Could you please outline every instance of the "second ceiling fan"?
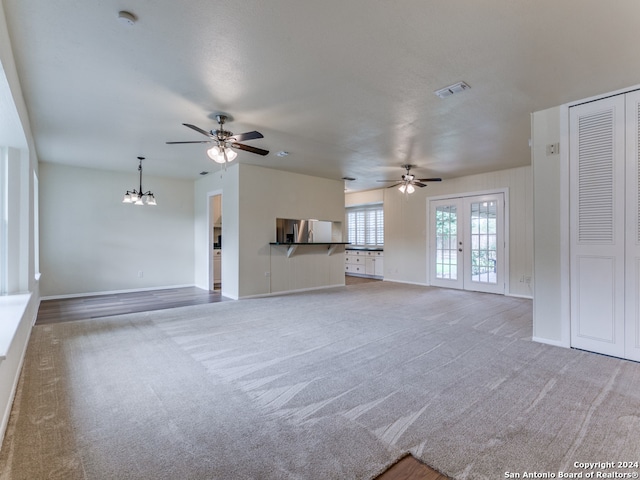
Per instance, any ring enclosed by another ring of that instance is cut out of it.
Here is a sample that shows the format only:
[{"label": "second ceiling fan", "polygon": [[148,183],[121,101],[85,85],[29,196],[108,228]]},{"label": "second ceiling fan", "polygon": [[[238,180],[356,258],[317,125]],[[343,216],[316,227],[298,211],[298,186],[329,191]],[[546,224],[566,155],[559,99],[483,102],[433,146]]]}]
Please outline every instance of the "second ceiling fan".
[{"label": "second ceiling fan", "polygon": [[227,115],[219,114],[215,116],[220,128],[208,132],[192,124],[183,123],[183,125],[208,137],[208,140],[194,141],[175,141],[165,142],[168,144],[213,143],[214,145],[207,150],[207,155],[216,162],[221,164],[225,164],[232,161],[236,158],[237,154],[233,149],[237,149],[264,156],[266,156],[270,151],[259,148],[243,144],[238,142],[243,141],[264,138],[260,132],[255,131],[247,132],[240,134],[234,134],[230,131],[224,130],[223,125],[229,119]]},{"label": "second ceiling fan", "polygon": [[440,178],[430,178],[416,179],[414,175],[410,173],[410,169],[416,165],[405,164],[401,166],[406,170],[406,173],[401,176],[402,181],[392,180],[378,180],[378,182],[396,182],[395,184],[386,188],[391,188],[399,186],[399,190],[403,193],[409,194],[415,192],[415,187],[413,186],[424,187],[428,186],[423,182],[439,182],[443,180]]}]

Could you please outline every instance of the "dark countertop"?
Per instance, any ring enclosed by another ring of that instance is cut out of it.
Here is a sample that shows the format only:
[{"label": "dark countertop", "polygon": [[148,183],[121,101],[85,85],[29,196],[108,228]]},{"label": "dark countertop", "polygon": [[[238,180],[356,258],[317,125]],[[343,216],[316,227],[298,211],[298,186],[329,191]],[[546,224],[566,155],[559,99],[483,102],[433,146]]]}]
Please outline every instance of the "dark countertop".
[{"label": "dark countertop", "polygon": [[287,245],[285,246],[292,245],[348,245],[351,243],[347,242],[270,242],[270,245]]}]

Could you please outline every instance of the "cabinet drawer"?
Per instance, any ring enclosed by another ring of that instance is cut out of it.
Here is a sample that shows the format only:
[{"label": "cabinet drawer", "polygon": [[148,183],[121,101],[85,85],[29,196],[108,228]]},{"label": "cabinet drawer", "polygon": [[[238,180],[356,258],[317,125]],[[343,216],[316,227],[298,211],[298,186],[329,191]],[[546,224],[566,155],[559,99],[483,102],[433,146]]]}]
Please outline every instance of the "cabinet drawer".
[{"label": "cabinet drawer", "polygon": [[365,267],[364,265],[360,265],[348,264],[349,265],[345,265],[345,272],[358,273],[364,274],[365,272]]}]

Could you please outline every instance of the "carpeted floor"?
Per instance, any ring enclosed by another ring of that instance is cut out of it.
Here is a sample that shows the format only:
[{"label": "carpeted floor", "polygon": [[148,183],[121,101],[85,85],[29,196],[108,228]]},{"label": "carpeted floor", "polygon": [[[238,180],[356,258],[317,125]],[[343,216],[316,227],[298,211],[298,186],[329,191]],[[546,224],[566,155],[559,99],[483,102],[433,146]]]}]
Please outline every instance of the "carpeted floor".
[{"label": "carpeted floor", "polygon": [[587,472],[573,462],[640,461],[640,364],[531,342],[531,301],[501,296],[378,282],[309,293],[204,305],[34,327],[7,434],[0,452],[0,479],[370,479],[408,451],[443,473],[459,479],[505,479],[505,472]]}]

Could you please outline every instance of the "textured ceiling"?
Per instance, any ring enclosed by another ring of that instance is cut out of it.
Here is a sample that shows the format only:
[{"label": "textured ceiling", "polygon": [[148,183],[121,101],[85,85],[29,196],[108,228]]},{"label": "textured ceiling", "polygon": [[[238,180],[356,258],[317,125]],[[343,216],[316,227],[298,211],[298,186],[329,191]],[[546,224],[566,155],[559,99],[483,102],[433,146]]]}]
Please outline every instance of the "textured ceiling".
[{"label": "textured ceiling", "polygon": [[[348,186],[355,190],[379,187],[375,180],[401,177],[403,163],[416,164],[416,175],[448,178],[530,164],[530,112],[640,83],[640,64],[637,60],[640,8],[638,0],[538,0],[531,2],[516,0],[414,0],[237,1],[219,0],[160,1],[142,0],[2,0],[40,161],[123,171],[136,171],[138,154],[148,157],[144,172],[155,175],[196,179],[200,171],[220,168],[207,159],[204,145],[165,145],[166,141],[205,139],[180,123],[191,123],[208,130],[215,128],[214,114],[222,111],[234,117],[227,127],[235,133],[258,129],[266,138],[245,143],[272,151],[266,158],[240,151],[237,161],[329,178],[356,177]],[[432,92],[463,79],[472,89],[443,100]],[[118,21],[119,10],[130,10],[139,20],[130,27]],[[276,157],[279,150],[291,152],[287,158]]]}]

